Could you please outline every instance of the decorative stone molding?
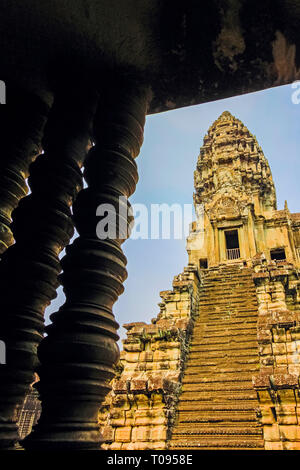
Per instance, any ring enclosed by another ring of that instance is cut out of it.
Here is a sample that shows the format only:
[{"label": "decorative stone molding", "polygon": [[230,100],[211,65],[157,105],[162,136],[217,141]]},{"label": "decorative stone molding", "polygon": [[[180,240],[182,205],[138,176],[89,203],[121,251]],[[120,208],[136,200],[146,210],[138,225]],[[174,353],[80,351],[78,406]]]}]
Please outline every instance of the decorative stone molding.
[{"label": "decorative stone molding", "polygon": [[127,337],[123,342],[124,348],[121,354],[118,377],[112,381],[112,391],[107,397],[100,411],[99,418],[105,442],[102,448],[114,450],[121,449],[125,450],[166,449],[175,416],[178,397],[180,393],[183,370],[188,351],[188,342],[197,312],[199,280],[197,269],[193,266],[189,266],[179,275],[174,277],[173,290],[161,291],[160,312],[150,325],[141,322],[124,325],[127,330]]}]

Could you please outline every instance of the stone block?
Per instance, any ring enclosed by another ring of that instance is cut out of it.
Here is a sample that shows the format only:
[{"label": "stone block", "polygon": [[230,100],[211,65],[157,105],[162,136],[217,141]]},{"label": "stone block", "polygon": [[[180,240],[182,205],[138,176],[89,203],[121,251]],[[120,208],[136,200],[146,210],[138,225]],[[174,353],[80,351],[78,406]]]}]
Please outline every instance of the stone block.
[{"label": "stone block", "polygon": [[273,351],[274,355],[285,355],[286,353],[286,344],[284,343],[273,343],[272,346]]},{"label": "stone block", "polygon": [[166,303],[166,312],[169,313],[177,311],[177,306],[176,302],[173,301],[171,302]]},{"label": "stone block", "polygon": [[161,426],[154,426],[152,427],[150,436],[152,441],[162,441],[167,439],[167,427],[163,425],[159,425]]},{"label": "stone block", "polygon": [[185,319],[179,319],[177,320],[176,321],[176,326],[179,330],[183,331],[181,330],[186,330],[188,328],[190,321],[191,320]]},{"label": "stone block", "polygon": [[150,438],[151,429],[150,426],[137,426],[132,429],[132,440],[133,442],[138,441],[148,441]]},{"label": "stone block", "polygon": [[150,392],[154,391],[163,390],[165,386],[165,380],[162,374],[158,375],[153,375],[149,377],[148,384],[148,389]]},{"label": "stone block", "polygon": [[135,414],[135,426],[150,426],[151,424],[151,417],[152,419],[151,410],[149,409],[147,410],[137,410]]},{"label": "stone block", "polygon": [[163,425],[167,423],[167,418],[166,418],[164,410],[160,409],[156,409],[158,410],[138,410],[135,415],[135,425],[138,426],[161,425]]},{"label": "stone block", "polygon": [[280,407],[280,409],[279,410],[277,406],[276,408],[277,414],[277,420],[280,425],[296,425],[298,422],[296,412],[296,407],[290,407],[286,405],[284,407]]},{"label": "stone block", "polygon": [[123,342],[123,346],[125,351],[128,352],[139,352],[143,351],[144,347],[144,345],[141,341],[137,341],[139,342],[129,343]]},{"label": "stone block", "polygon": [[270,331],[270,330],[263,329],[259,329],[257,335],[257,339],[259,344],[267,344],[272,342],[272,335]]},{"label": "stone block", "polygon": [[122,448],[122,442],[117,442],[115,441],[110,445],[109,450],[115,450],[113,451],[121,450]]},{"label": "stone block", "polygon": [[[263,390],[266,390],[271,388],[270,381],[270,375],[261,373],[252,377],[252,381],[254,389],[259,391]],[[260,392],[259,393],[260,400],[261,399],[268,399],[270,393],[264,394]]]},{"label": "stone block", "polygon": [[288,363],[287,358],[287,356],[285,355],[276,355],[275,357],[275,361],[277,366],[283,365]]},{"label": "stone block", "polygon": [[297,351],[296,353],[290,354],[289,354],[285,357],[287,357],[287,363],[290,364],[299,364],[300,362],[300,355]]},{"label": "stone block", "polygon": [[125,426],[125,416],[122,418],[112,418],[110,419],[110,423],[112,427],[117,428],[121,426]]},{"label": "stone block", "polygon": [[113,440],[114,442],[115,430],[112,426],[103,426],[105,427],[101,427],[101,431],[102,437],[106,442],[108,441],[112,442]]},{"label": "stone block", "polygon": [[272,331],[273,338],[273,342],[277,343],[278,342],[286,342],[286,333],[284,328],[273,328]]},{"label": "stone block", "polygon": [[300,446],[300,426],[298,425],[280,425],[280,432],[282,439],[290,441],[299,441],[299,443],[298,443]]},{"label": "stone block", "polygon": [[270,426],[267,426],[269,425],[264,426],[264,439],[267,441],[278,441],[282,440],[280,438],[279,426],[278,424],[274,424]]},{"label": "stone block", "polygon": [[135,418],[135,413],[136,415],[137,409],[135,408],[133,408],[125,412],[125,415],[126,419],[131,419]]},{"label": "stone block", "polygon": [[298,441],[284,441],[283,444],[283,450],[300,450],[300,442]]},{"label": "stone block", "polygon": [[130,403],[128,402],[127,395],[123,394],[116,394],[118,395],[114,395],[112,399],[112,404],[115,408],[119,408],[123,410],[129,410],[130,408]]},{"label": "stone block", "polygon": [[168,360],[168,355],[165,351],[157,350],[153,352],[153,361],[163,361]]},{"label": "stone block", "polygon": [[291,336],[291,339],[294,341],[300,341],[300,327],[294,327],[296,328],[292,328],[290,332]]},{"label": "stone block", "polygon": [[115,393],[117,394],[122,393],[126,393],[128,389],[128,382],[127,378],[123,378],[125,379],[122,379],[114,381],[113,388]]},{"label": "stone block", "polygon": [[276,421],[276,419],[271,407],[263,406],[260,407],[261,414],[261,418],[260,420],[263,425],[273,425]]},{"label": "stone block", "polygon": [[132,429],[130,426],[125,426],[127,427],[120,427],[116,429],[115,434],[115,441],[118,442],[129,442],[131,441],[131,437]]},{"label": "stone block", "polygon": [[176,302],[180,301],[181,300],[181,296],[179,292],[175,292],[174,294],[173,292],[172,300]]},{"label": "stone block", "polygon": [[180,302],[177,302],[177,308],[180,310],[184,310],[189,311],[191,307],[190,302],[191,301],[185,301],[181,300]]},{"label": "stone block", "polygon": [[140,353],[138,352],[126,352],[125,360],[128,362],[135,363],[137,363],[139,361]]},{"label": "stone block", "polygon": [[173,326],[173,321],[169,320],[165,320],[167,319],[163,320],[160,320],[156,323],[159,329],[163,330],[170,329],[171,326]]},{"label": "stone block", "polygon": [[271,378],[273,385],[276,389],[293,388],[297,388],[299,381],[298,382],[298,377],[297,375],[287,374],[279,374],[275,373]]},{"label": "stone block", "polygon": [[142,362],[152,362],[153,360],[153,352],[151,351],[144,351],[140,353],[139,361]]},{"label": "stone block", "polygon": [[156,372],[159,373],[158,371],[168,371],[170,368],[169,361],[163,361],[159,362],[155,362],[151,364],[153,364],[153,371],[157,371]]},{"label": "stone block", "polygon": [[149,403],[149,399],[147,395],[145,394],[136,394],[135,397],[135,403],[138,409],[149,409],[150,405]]},{"label": "stone block", "polygon": [[[293,353],[298,351],[297,344],[299,342],[294,341],[286,343],[287,354],[288,353]],[[300,351],[299,352],[300,354]]]},{"label": "stone block", "polygon": [[265,445],[265,450],[269,450],[274,451],[279,450],[283,450],[283,443],[281,442],[272,442],[274,441],[268,442],[266,440]]},{"label": "stone block", "polygon": [[121,409],[117,409],[113,408],[110,413],[110,418],[113,419],[120,419],[125,418],[125,411],[124,411]]},{"label": "stone block", "polygon": [[259,347],[259,355],[262,356],[272,355],[273,353],[271,344],[264,344]]},{"label": "stone block", "polygon": [[152,393],[151,396],[152,408],[155,409],[163,409],[165,408],[165,404],[163,400],[163,395],[161,394],[156,393]]},{"label": "stone block", "polygon": [[[180,341],[163,341],[165,342],[161,343],[160,349],[166,350],[171,349],[180,349],[181,344]],[[178,331],[176,327],[176,329],[176,334]]]},{"label": "stone block", "polygon": [[137,378],[132,378],[132,379],[130,382],[130,390],[132,393],[145,392],[146,394],[147,390],[147,379]]},{"label": "stone block", "polygon": [[134,328],[138,327],[142,327],[147,324],[144,322],[133,322],[131,323],[123,324],[123,327],[128,331],[132,330]]},{"label": "stone block", "polygon": [[[141,451],[147,450],[151,450],[152,449],[151,444],[150,442],[141,442],[138,441],[127,444],[126,443],[126,450]],[[121,450],[125,449],[123,446]]]},{"label": "stone block", "polygon": [[264,279],[268,279],[269,277],[269,273],[267,272],[257,272],[259,273],[254,273],[252,276],[252,277],[254,281]]},{"label": "stone block", "polygon": [[151,442],[150,446],[151,450],[166,450],[167,448],[167,442],[166,440],[164,441],[159,441]]},{"label": "stone block", "polygon": [[300,363],[298,364],[288,364],[288,373],[293,374],[300,376]]}]

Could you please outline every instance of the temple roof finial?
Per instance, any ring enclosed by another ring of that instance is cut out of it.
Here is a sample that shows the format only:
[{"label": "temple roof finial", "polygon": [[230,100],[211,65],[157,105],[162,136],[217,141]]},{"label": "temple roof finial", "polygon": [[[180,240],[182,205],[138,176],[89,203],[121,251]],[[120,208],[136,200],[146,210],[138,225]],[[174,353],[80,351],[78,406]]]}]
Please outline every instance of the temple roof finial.
[{"label": "temple roof finial", "polygon": [[242,122],[226,109],[210,127],[204,138],[204,143],[200,151],[195,174],[195,187],[196,191],[195,200],[199,203],[208,203],[216,193],[241,193],[250,200],[254,194],[258,194],[266,208],[276,209],[276,197],[274,185],[269,165],[255,137]]}]

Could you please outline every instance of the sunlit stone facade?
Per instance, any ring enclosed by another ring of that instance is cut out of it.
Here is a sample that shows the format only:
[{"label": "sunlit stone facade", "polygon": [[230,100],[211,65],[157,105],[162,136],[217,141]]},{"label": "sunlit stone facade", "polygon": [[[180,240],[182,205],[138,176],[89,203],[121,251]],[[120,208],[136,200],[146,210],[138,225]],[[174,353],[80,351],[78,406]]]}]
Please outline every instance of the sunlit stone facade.
[{"label": "sunlit stone facade", "polygon": [[189,263],[182,273],[174,277],[172,290],[161,292],[160,312],[150,325],[143,322],[126,324],[127,333],[116,378],[111,382],[112,388],[100,410],[99,418],[104,441],[101,448],[118,450],[157,449],[272,449],[277,450],[300,449],[299,375],[300,371],[300,283],[299,279],[300,213],[291,214],[285,202],[284,210],[277,210],[275,189],[269,165],[256,139],[240,121],[226,111],[209,128],[200,152],[195,173],[195,192],[194,197],[197,219],[192,225],[187,244]]},{"label": "sunlit stone facade", "polygon": [[194,223],[191,235],[187,242],[190,264],[212,267],[222,263],[229,263],[238,259],[248,264],[253,256],[261,253],[267,260],[276,259],[284,259],[299,266],[300,261],[299,255],[300,239],[300,214],[290,214],[286,203],[284,210],[277,210],[275,189],[269,164],[255,137],[240,120],[225,111],[212,125],[209,129],[200,152],[195,173],[195,189],[194,200],[201,220]]}]

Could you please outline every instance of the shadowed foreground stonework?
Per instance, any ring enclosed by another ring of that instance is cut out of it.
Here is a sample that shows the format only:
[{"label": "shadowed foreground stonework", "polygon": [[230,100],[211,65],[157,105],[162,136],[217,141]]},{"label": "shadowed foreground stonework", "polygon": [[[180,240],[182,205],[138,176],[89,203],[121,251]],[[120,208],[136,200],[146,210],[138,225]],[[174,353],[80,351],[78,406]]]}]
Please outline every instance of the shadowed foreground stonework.
[{"label": "shadowed foreground stonework", "polygon": [[[1,62],[1,86],[6,85],[5,106],[1,106],[0,225],[1,328],[0,339],[6,346],[7,364],[0,366],[0,449],[15,449],[18,443],[17,415],[37,371],[40,381],[36,386],[41,398],[42,410],[39,422],[21,444],[26,450],[98,449],[103,441],[98,424],[99,408],[107,396],[119,357],[117,325],[112,308],[122,292],[127,272],[122,246],[128,232],[101,241],[94,232],[99,220],[95,209],[101,204],[112,204],[120,217],[123,210],[116,202],[133,194],[138,178],[135,160],[141,149],[146,115],[225,98],[290,83],[300,78],[300,13],[298,0],[232,0],[228,1],[130,0],[54,0],[34,1],[2,0],[0,4]],[[134,326],[129,329],[128,342],[137,343],[141,335],[141,351],[131,351],[130,361],[122,359],[126,387],[112,393],[111,398],[124,396],[124,406],[110,408],[106,422],[114,446],[163,446],[169,441],[174,419],[177,424],[175,387],[179,392],[189,335],[194,321],[201,321],[202,307],[197,304],[206,275],[219,266],[244,262],[251,270],[253,257],[263,275],[257,282],[263,305],[264,333],[263,378],[257,382],[266,428],[279,447],[297,438],[294,398],[297,378],[280,374],[280,381],[272,368],[279,361],[297,359],[295,328],[299,233],[299,216],[276,210],[276,198],[269,167],[255,139],[239,121],[225,113],[209,130],[197,165],[195,204],[204,204],[204,241],[196,220],[188,240],[189,264],[181,279],[187,285],[174,285],[174,291],[164,294],[160,320],[167,320],[167,325],[150,326],[157,332],[137,332]],[[274,323],[287,310],[292,311],[292,323],[284,323],[287,342],[275,349]],[[51,325],[44,326],[44,311],[56,296],[60,284],[67,300],[51,317]],[[135,406],[141,411],[160,409],[158,417],[132,415]],[[283,275],[275,274],[276,260],[287,261],[290,267],[279,270]],[[279,411],[276,400],[284,400],[290,413]],[[142,401],[128,405],[131,396]],[[79,236],[70,243],[75,228]],[[137,370],[144,361],[147,371]],[[295,375],[285,364],[284,371]],[[121,420],[110,427],[112,419]],[[288,415],[289,424],[281,422]]]},{"label": "shadowed foreground stonework", "polygon": [[195,175],[195,201],[198,218],[192,225],[187,244],[189,263],[182,273],[174,278],[173,290],[161,292],[160,312],[150,326],[142,322],[125,325],[128,331],[122,354],[117,377],[112,381],[112,390],[100,410],[100,419],[104,440],[103,449],[300,449],[299,365],[300,331],[299,320],[300,214],[291,214],[286,203],[284,210],[277,210],[275,189],[268,163],[255,138],[242,123],[228,112],[224,112],[211,126],[201,148]]}]

